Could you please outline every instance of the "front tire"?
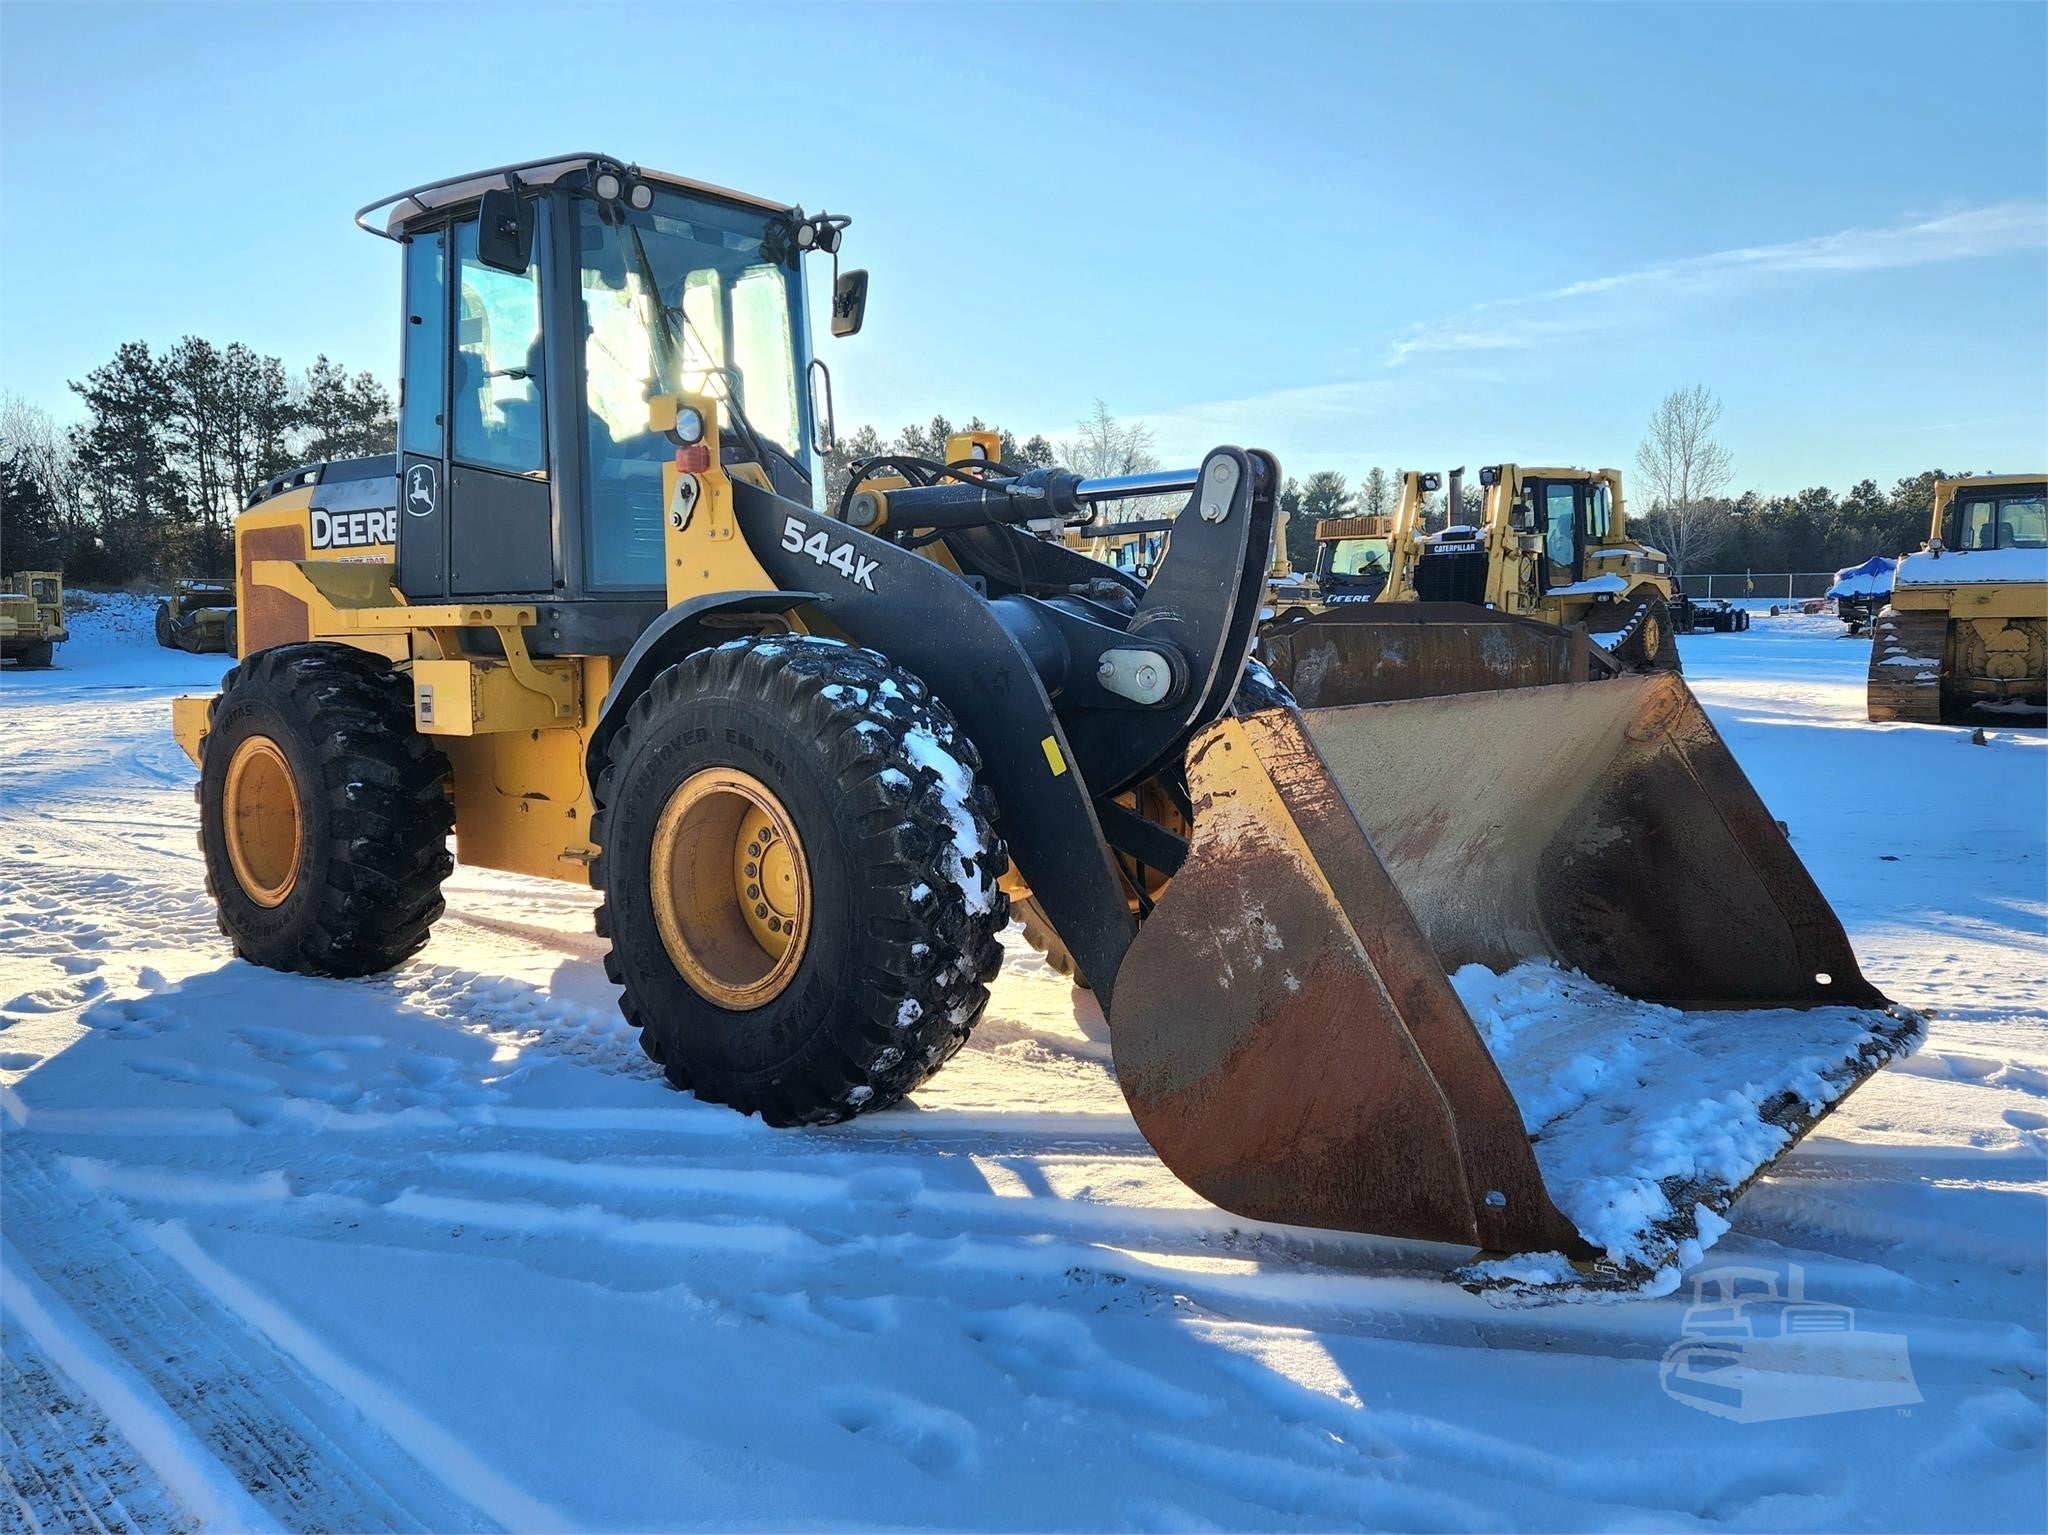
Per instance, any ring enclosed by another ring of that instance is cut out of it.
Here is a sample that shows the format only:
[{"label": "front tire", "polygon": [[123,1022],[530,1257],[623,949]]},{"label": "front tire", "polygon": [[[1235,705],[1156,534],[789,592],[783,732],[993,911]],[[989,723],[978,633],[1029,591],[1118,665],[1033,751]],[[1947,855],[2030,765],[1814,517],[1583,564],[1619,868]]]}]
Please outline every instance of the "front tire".
[{"label": "front tire", "polygon": [[47,669],[53,665],[54,649],[54,641],[44,640],[28,647],[21,652],[17,659],[17,667],[23,669]]},{"label": "front tire", "polygon": [[620,1008],[672,1085],[781,1125],[828,1123],[899,1101],[956,1052],[984,1010],[1009,906],[996,881],[1008,865],[974,747],[918,679],[870,651],[807,636],[774,636],[696,653],[660,673],[627,711],[599,782],[592,881],[604,895],[597,930],[612,941],[606,973],[623,988]]},{"label": "front tire", "polygon": [[239,957],[272,969],[331,976],[358,976],[390,969],[421,948],[443,908],[439,887],[453,867],[446,840],[454,818],[447,794],[448,760],[413,727],[410,684],[381,657],[343,645],[294,644],[263,651],[229,672],[210,712],[197,789],[208,889],[217,902],[219,923]]},{"label": "front tire", "polygon": [[173,623],[168,602],[160,600],[155,615],[155,634],[157,642],[162,648],[174,648]]}]

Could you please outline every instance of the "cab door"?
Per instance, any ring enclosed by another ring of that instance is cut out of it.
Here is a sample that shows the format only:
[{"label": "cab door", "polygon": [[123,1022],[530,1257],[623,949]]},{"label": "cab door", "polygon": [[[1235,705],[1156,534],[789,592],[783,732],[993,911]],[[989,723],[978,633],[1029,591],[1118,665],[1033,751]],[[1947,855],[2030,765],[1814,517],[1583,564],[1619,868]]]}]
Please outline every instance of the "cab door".
[{"label": "cab door", "polygon": [[546,204],[541,206],[533,259],[524,273],[504,272],[478,260],[476,219],[463,220],[443,231],[415,233],[408,248],[406,366],[401,442],[399,586],[413,602],[452,597],[552,594],[556,577],[547,417],[547,371],[542,321],[542,264],[547,247]]},{"label": "cab door", "polygon": [[1579,485],[1569,481],[1545,480],[1536,483],[1536,506],[1538,530],[1542,540],[1543,589],[1547,590],[1573,584],[1582,578],[1582,511]]}]

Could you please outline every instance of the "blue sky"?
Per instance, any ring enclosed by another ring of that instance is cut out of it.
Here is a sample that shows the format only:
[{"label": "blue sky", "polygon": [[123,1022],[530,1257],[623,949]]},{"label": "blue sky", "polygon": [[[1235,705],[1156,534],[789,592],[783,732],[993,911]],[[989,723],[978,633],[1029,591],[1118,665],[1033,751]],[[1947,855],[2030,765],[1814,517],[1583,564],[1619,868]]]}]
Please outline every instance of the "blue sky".
[{"label": "blue sky", "polygon": [[1720,394],[1739,484],[1780,491],[1942,467],[2037,468],[2048,459],[2048,8],[2035,5],[1496,8],[1476,5],[1028,7],[41,5],[13,0],[0,9],[0,387],[68,412],[65,386],[130,337],[240,339],[301,366],[318,351],[396,378],[396,248],[349,227],[356,205],[421,179],[514,159],[585,148],[855,216],[844,255],[875,274],[865,334],[819,347],[835,371],[840,424],[972,415],[1058,435],[1100,395],[1117,415],[1147,419],[1172,461],[1224,439],[1273,448],[1292,472],[1519,460],[1627,465],[1658,396],[1698,380]]}]

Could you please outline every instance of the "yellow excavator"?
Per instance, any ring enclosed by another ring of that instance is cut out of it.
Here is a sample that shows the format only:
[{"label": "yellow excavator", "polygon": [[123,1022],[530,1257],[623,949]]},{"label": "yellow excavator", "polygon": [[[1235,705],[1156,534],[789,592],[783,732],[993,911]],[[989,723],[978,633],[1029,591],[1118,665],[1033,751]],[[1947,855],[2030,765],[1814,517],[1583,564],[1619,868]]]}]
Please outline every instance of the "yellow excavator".
[{"label": "yellow excavator", "polygon": [[[1300,708],[1250,660],[1284,480],[1268,453],[1220,445],[1191,467],[1111,480],[997,464],[993,448],[863,464],[830,506],[814,478],[830,433],[830,389],[810,346],[809,267],[829,257],[832,333],[860,329],[868,277],[837,266],[847,220],[596,154],[571,154],[416,185],[361,209],[358,224],[393,243],[404,271],[403,395],[395,456],[305,467],[268,485],[235,525],[240,657],[216,694],[176,699],[171,726],[195,764],[204,874],[234,953],[276,970],[359,977],[401,964],[430,940],[453,850],[467,863],[590,885],[623,1012],[672,1085],[784,1126],[831,1122],[898,1102],[958,1051],[986,1007],[1012,905],[1028,899],[1095,985],[1132,1115],[1168,1167],[1216,1204],[1249,1218],[1421,1238],[1638,1275],[1668,1261],[1843,1093],[1913,1042],[1919,1024],[1864,980],[1838,920],[1680,679],[1666,674],[1342,708]],[[1614,1058],[1613,1092],[1561,1102],[1543,1086],[1546,1059],[1471,988],[1504,972],[1616,1001],[1557,1014],[1582,1052]],[[1697,1097],[1703,1064],[1735,1058],[1760,1095],[1741,1135],[1681,1167],[1616,1134],[1650,1102]],[[1171,534],[1147,576],[1093,561],[1057,536],[1134,495],[1175,497]]]},{"label": "yellow excavator", "polygon": [[2038,713],[2048,706],[2048,509],[2048,475],[1979,476],[1936,481],[1928,540],[1919,552],[1900,558],[1888,603],[1874,620],[1866,713],[1871,720],[1937,723],[1977,711]]}]

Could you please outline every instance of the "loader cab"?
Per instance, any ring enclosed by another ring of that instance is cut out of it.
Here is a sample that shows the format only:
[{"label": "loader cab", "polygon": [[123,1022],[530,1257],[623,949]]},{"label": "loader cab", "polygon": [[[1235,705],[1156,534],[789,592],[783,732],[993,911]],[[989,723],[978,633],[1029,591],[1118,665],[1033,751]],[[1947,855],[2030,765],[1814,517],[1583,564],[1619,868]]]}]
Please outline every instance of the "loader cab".
[{"label": "loader cab", "polygon": [[677,448],[650,424],[650,401],[687,392],[717,398],[726,467],[794,501],[811,505],[818,473],[804,251],[836,247],[841,220],[807,219],[801,210],[588,156],[482,173],[406,192],[362,211],[392,210],[382,230],[405,247],[396,584],[413,603],[508,597],[542,603],[539,651],[621,654],[665,606],[663,468]]}]

